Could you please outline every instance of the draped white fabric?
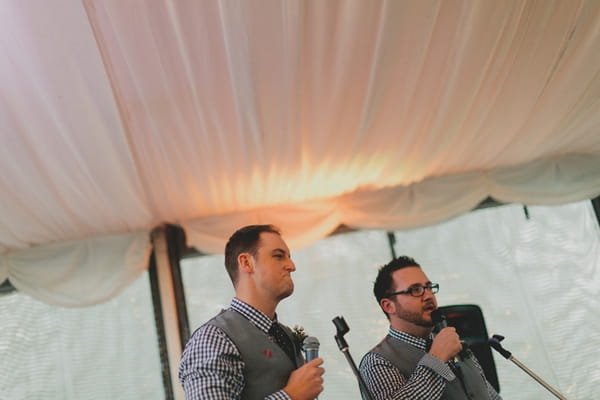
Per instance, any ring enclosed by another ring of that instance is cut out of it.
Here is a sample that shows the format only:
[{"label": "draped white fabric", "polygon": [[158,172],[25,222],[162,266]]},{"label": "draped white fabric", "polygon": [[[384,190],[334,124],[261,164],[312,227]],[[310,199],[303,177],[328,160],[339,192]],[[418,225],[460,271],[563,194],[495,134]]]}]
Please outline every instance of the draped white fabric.
[{"label": "draped white fabric", "polygon": [[[351,0],[312,1],[120,0],[10,0],[0,3],[0,171],[0,258],[3,266],[26,253],[28,262],[14,263],[9,278],[22,289],[28,285],[18,277],[36,275],[48,254],[35,248],[53,244],[69,255],[96,236],[113,238],[102,245],[124,264],[109,267],[85,263],[68,279],[78,280],[88,271],[111,286],[98,285],[109,295],[131,278],[128,271],[138,271],[139,259],[127,257],[129,232],[146,233],[164,221],[184,225],[191,244],[207,252],[221,252],[226,238],[238,226],[251,222],[279,223],[292,247],[302,247],[326,235],[339,224],[396,229],[435,223],[466,211],[490,194],[501,201],[551,205],[600,195],[600,1],[373,1]],[[91,297],[83,296],[79,301],[65,283],[55,288],[67,304],[89,304]],[[59,275],[47,273],[30,292],[39,298]]]},{"label": "draped white fabric", "polygon": [[189,243],[208,253],[221,253],[228,237],[240,224],[265,223],[275,223],[284,230],[287,242],[292,248],[301,248],[313,242],[315,237],[322,237],[342,223],[363,228],[406,229],[439,222],[468,211],[472,209],[489,195],[500,201],[542,205],[560,204],[596,196],[600,185],[600,157],[593,155],[564,156],[561,160],[545,159],[514,167],[497,168],[491,171],[466,173],[428,179],[408,186],[397,186],[375,190],[359,190],[333,198],[329,201],[309,202],[297,207],[273,207],[232,214],[199,218],[182,224],[187,233]]},{"label": "draped white fabric", "polygon": [[38,246],[31,249],[12,251],[0,261],[0,282],[8,278],[17,289],[47,303],[67,307],[92,305],[109,299],[130,284],[147,267],[150,250],[150,241],[146,232],[135,232],[126,234],[94,237],[89,239]]}]

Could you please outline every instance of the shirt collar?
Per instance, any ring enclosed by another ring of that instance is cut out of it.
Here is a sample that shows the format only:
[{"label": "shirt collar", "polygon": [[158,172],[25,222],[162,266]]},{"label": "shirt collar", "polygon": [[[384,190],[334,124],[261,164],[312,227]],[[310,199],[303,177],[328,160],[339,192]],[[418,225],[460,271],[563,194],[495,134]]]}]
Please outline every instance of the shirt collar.
[{"label": "shirt collar", "polygon": [[[390,327],[388,335],[392,337],[392,338],[406,342],[426,352],[427,347],[427,343],[428,339],[417,337]],[[433,335],[430,335],[429,339],[433,339]]]},{"label": "shirt collar", "polygon": [[277,315],[273,321],[265,314],[259,310],[247,303],[237,298],[233,298],[230,305],[230,308],[239,313],[260,329],[262,332],[268,333],[270,328],[273,323],[277,322]]}]

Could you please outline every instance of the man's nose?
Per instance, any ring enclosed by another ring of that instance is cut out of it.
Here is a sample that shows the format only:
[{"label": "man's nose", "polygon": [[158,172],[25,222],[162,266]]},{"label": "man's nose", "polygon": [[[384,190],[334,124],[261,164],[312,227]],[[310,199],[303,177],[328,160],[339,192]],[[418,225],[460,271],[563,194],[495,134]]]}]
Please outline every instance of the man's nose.
[{"label": "man's nose", "polygon": [[424,301],[426,299],[435,299],[435,295],[433,293],[432,289],[425,287],[424,290],[423,297]]},{"label": "man's nose", "polygon": [[296,267],[294,261],[290,259],[289,261],[288,268],[291,271],[295,271],[296,269]]}]

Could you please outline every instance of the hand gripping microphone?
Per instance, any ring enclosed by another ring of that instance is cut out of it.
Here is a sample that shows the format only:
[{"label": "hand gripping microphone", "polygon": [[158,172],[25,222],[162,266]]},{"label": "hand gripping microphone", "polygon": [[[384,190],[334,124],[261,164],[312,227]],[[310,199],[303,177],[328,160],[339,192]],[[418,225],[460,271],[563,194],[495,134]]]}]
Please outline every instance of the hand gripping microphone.
[{"label": "hand gripping microphone", "polygon": [[[440,331],[448,326],[445,314],[439,309],[434,309],[431,314],[432,321],[434,325],[433,331],[435,335],[440,332]],[[462,374],[460,368],[460,359],[458,354],[452,360],[453,372],[462,380]],[[462,341],[460,342],[465,346]]]},{"label": "hand gripping microphone", "polygon": [[[431,314],[432,321],[434,325],[433,333],[436,334],[443,329],[448,326],[446,316],[440,309],[435,309]],[[469,345],[465,341],[461,340],[461,344],[463,348],[459,353],[457,357],[455,357],[455,362],[459,357],[463,359],[469,358],[469,350],[468,352]]]},{"label": "hand gripping microphone", "polygon": [[[303,342],[303,350],[305,353],[305,357],[307,363],[318,357],[318,351],[320,344],[317,338],[311,336],[307,336]],[[319,400],[316,397],[315,400]]]},{"label": "hand gripping microphone", "polygon": [[307,363],[318,357],[318,352],[320,344],[316,337],[309,336],[304,339],[303,344],[303,350],[305,353],[305,357]]}]

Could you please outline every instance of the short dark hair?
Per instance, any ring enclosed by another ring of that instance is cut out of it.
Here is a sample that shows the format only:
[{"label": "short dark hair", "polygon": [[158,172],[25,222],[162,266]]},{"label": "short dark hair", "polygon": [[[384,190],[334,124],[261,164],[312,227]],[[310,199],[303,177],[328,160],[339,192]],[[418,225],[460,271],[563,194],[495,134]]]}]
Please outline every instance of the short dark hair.
[{"label": "short dark hair", "polygon": [[248,253],[255,257],[256,255],[260,240],[260,234],[264,232],[269,232],[281,235],[280,231],[276,226],[268,224],[269,225],[250,225],[239,229],[231,235],[227,243],[225,249],[225,267],[235,288],[239,275],[238,263],[237,258],[242,253]]},{"label": "short dark hair", "polygon": [[374,283],[373,291],[378,304],[381,306],[381,300],[393,292],[392,284],[393,285],[392,273],[398,270],[407,267],[420,267],[420,265],[411,257],[403,255],[392,260],[383,266],[378,270],[378,274]]}]

